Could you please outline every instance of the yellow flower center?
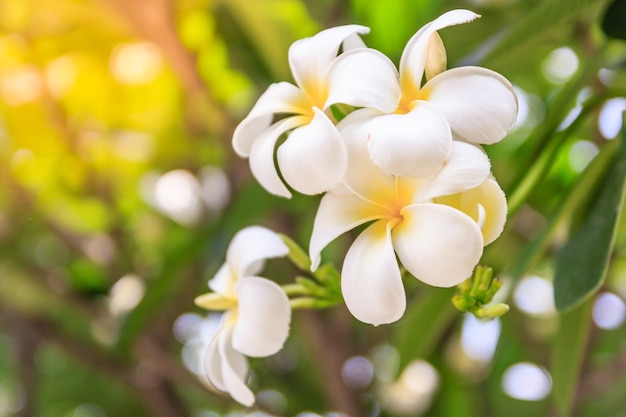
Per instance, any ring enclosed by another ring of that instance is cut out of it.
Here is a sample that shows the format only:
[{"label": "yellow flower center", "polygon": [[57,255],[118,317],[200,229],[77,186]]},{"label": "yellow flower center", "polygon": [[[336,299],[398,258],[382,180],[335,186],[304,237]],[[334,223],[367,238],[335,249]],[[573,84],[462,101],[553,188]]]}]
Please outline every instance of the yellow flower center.
[{"label": "yellow flower center", "polygon": [[403,89],[403,93],[399,104],[394,113],[399,114],[406,114],[415,108],[419,101],[428,101],[432,91],[429,87],[425,87],[420,89],[416,87],[410,87],[406,89]]},{"label": "yellow flower center", "polygon": [[306,81],[301,87],[302,90],[305,94],[309,100],[308,106],[309,112],[303,114],[307,115],[311,114],[312,117],[313,113],[312,107],[317,107],[323,110],[327,100],[329,92],[328,86],[323,83],[319,83],[314,81]]},{"label": "yellow flower center", "polygon": [[401,223],[404,219],[403,211],[407,206],[411,204],[415,190],[415,186],[405,179],[396,177],[395,180],[393,199],[388,200],[386,205],[387,209],[387,214],[386,218],[390,220],[395,220],[394,226]]}]

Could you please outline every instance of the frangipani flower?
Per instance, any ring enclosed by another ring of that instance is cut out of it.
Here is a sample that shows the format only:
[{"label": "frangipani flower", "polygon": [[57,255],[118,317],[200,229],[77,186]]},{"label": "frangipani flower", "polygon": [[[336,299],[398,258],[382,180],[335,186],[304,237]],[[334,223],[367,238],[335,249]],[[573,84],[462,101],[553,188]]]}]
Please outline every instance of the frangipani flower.
[{"label": "frangipani flower", "polygon": [[225,312],[222,318],[221,326],[210,343],[203,362],[208,379],[217,389],[227,392],[237,401],[247,406],[254,404],[254,396],[245,383],[248,372],[248,364],[245,356],[262,357],[272,355],[281,349],[288,335],[291,316],[291,311],[288,297],[277,283],[256,275],[263,267],[265,259],[285,256],[290,251],[277,234],[268,229],[258,226],[252,226],[238,232],[231,242],[227,251],[226,262],[209,282],[209,287],[213,292],[196,297],[195,304],[209,310]]},{"label": "frangipani flower", "polygon": [[[274,154],[277,141],[284,133],[291,131],[286,140],[277,149],[277,161],[280,172],[285,182],[294,189],[305,194],[318,194],[337,186],[345,173],[347,158],[345,148],[332,120],[327,115],[330,105],[338,103],[361,105],[369,103],[369,97],[360,97],[368,90],[370,85],[379,83],[379,78],[393,77],[393,67],[388,74],[381,74],[368,66],[354,65],[347,71],[336,72],[332,69],[344,54],[337,56],[340,46],[343,50],[366,49],[358,35],[370,32],[366,26],[347,25],[324,30],[312,37],[296,41],[289,49],[289,62],[297,86],[284,81],[270,85],[247,116],[234,131],[233,146],[238,155],[249,158],[252,173],[262,186],[271,193],[288,198],[292,195],[281,179],[274,164]],[[395,107],[393,99],[377,99],[377,106],[392,112]],[[276,115],[287,115],[280,120],[273,122]]]},{"label": "frangipani flower", "polygon": [[370,223],[356,239],[349,249],[342,268],[342,291],[347,307],[358,320],[375,325],[394,322],[403,315],[406,305],[405,295],[400,269],[395,255],[410,273],[427,284],[440,287],[451,287],[468,278],[481,257],[484,245],[497,237],[501,231],[506,217],[506,201],[503,193],[490,176],[490,162],[480,147],[460,141],[453,141],[446,165],[437,172],[429,176],[418,178],[392,176],[384,172],[372,163],[367,150],[368,129],[361,121],[370,117],[372,109],[363,109],[351,114],[338,125],[347,147],[349,158],[347,173],[342,187],[323,196],[316,216],[310,244],[310,253],[313,271],[320,264],[320,251],[341,234],[363,224]]},{"label": "frangipani flower", "polygon": [[[468,10],[454,10],[444,14],[423,27],[410,39],[403,52],[399,67],[399,73],[389,76],[392,63],[382,54],[372,49],[363,49],[344,57],[333,70],[339,73],[346,73],[365,62],[374,71],[380,74],[379,83],[371,86],[367,95],[373,107],[386,114],[375,116],[369,126],[370,139],[368,145],[371,158],[385,172],[392,175],[418,177],[430,175],[444,165],[451,151],[453,139],[479,144],[490,144],[500,141],[513,127],[517,113],[517,99],[510,82],[498,73],[484,68],[469,66],[446,70],[446,53],[437,30],[471,21],[480,16]],[[397,104],[392,111],[384,110],[390,100]],[[421,85],[425,75],[427,82]],[[365,108],[364,103],[356,103]]]}]

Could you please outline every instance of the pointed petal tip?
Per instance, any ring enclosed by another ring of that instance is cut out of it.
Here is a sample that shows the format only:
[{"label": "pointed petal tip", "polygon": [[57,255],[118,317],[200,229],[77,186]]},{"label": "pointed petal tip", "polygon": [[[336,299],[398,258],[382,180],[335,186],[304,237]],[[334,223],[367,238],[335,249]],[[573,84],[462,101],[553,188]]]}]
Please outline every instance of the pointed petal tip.
[{"label": "pointed petal tip", "polygon": [[441,19],[450,23],[450,25],[468,23],[472,21],[482,17],[481,15],[470,10],[466,9],[455,9],[447,12],[440,16],[437,20]]}]

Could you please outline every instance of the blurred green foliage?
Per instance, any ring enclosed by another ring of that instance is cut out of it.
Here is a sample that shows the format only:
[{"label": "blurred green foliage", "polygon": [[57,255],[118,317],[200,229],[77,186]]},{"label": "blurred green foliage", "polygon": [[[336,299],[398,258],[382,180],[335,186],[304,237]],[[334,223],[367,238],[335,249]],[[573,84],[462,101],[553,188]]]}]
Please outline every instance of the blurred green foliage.
[{"label": "blurred green foliage", "polygon": [[[291,79],[286,52],[293,41],[334,25],[356,23],[371,27],[366,43],[398,61],[407,39],[422,25],[452,8],[470,8],[483,16],[479,21],[441,31],[451,65],[482,65],[502,73],[520,90],[521,116],[517,127],[503,142],[487,147],[496,177],[510,198],[510,218],[502,237],[487,248],[483,259],[505,283],[498,302],[510,302],[512,310],[500,320],[500,339],[494,354],[482,363],[462,349],[461,341],[467,320],[449,303],[454,291],[428,288],[408,279],[409,308],[403,320],[377,329],[354,321],[342,306],[326,311],[296,311],[287,347],[274,358],[252,360],[252,387],[259,393],[257,412],[289,417],[308,411],[322,414],[334,410],[357,416],[427,415],[431,416],[626,415],[626,334],[623,322],[614,329],[601,329],[589,316],[596,290],[581,310],[562,317],[555,312],[529,313],[512,301],[524,276],[554,277],[555,255],[585,218],[602,184],[610,182],[589,164],[596,154],[608,159],[607,145],[621,140],[606,137],[601,121],[610,99],[626,99],[626,49],[623,41],[608,39],[600,28],[607,7],[623,10],[624,1],[590,0],[341,0],[133,0],[0,0],[0,397],[0,416],[81,417],[124,416],[241,416],[242,408],[209,388],[186,367],[184,339],[175,329],[186,319],[200,320],[192,301],[222,262],[228,240],[240,227],[262,223],[304,244],[308,241],[318,198],[298,196],[288,202],[267,194],[252,179],[246,162],[234,156],[229,145],[232,131],[269,83]],[[508,369],[519,362],[532,362],[553,374],[552,394],[532,401],[512,398],[502,388]],[[606,275],[594,283],[626,300],[626,216],[617,216],[611,228],[616,238],[604,248]],[[427,397],[398,385],[418,358],[436,367],[438,387]],[[366,357],[374,370],[373,382],[353,385],[341,380],[345,363],[352,357]],[[288,262],[270,264],[268,274],[285,284],[296,274]],[[326,260],[340,262],[348,238],[334,242],[324,254]],[[570,256],[586,257],[582,249]],[[566,267],[573,258],[560,257]]]}]

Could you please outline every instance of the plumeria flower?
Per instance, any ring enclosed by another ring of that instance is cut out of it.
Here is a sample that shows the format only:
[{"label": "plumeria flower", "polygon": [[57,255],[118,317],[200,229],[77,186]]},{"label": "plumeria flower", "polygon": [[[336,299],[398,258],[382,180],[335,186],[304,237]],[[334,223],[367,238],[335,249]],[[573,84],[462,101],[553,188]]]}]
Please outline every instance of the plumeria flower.
[{"label": "plumeria flower", "polygon": [[[289,198],[291,193],[281,179],[274,163],[274,155],[277,141],[284,133],[289,132],[287,139],[278,148],[276,157],[279,170],[285,182],[294,189],[305,194],[318,194],[337,186],[341,181],[346,168],[347,154],[341,138],[331,118],[330,105],[338,103],[368,105],[373,97],[377,106],[392,112],[395,107],[393,99],[377,98],[366,93],[370,85],[379,83],[381,78],[393,77],[393,67],[389,74],[380,74],[377,69],[359,65],[351,66],[350,71],[332,71],[346,51],[366,49],[358,35],[370,32],[367,27],[356,25],[347,25],[324,30],[312,37],[296,41],[289,49],[289,61],[296,85],[286,82],[273,83],[262,95],[248,115],[236,128],[233,138],[233,147],[238,155],[249,158],[252,173],[262,186],[271,193]],[[273,120],[278,116],[287,116],[277,121]],[[340,46],[345,52],[338,56]]]},{"label": "plumeria flower", "polygon": [[[430,175],[444,165],[452,150],[452,140],[456,139],[477,144],[492,144],[501,140],[513,127],[517,113],[517,99],[511,83],[498,73],[481,67],[467,66],[446,70],[446,53],[437,31],[446,27],[471,21],[480,16],[468,10],[454,10],[444,14],[420,29],[409,41],[402,54],[398,72],[392,71],[393,65],[382,53],[372,49],[361,49],[344,57],[333,69],[338,74],[349,73],[353,68],[366,65],[379,74],[379,82],[362,94],[369,100],[369,106],[381,111],[370,123],[368,147],[372,161],[386,172],[393,175],[419,177]],[[384,110],[392,100],[396,105],[392,111]],[[355,103],[361,107],[369,107],[363,103]],[[427,81],[422,85],[424,76]]]},{"label": "plumeria flower", "polygon": [[195,303],[202,308],[214,311],[224,311],[220,327],[211,341],[205,353],[203,364],[209,380],[217,389],[228,393],[240,403],[250,407],[254,402],[254,395],[245,383],[249,369],[246,357],[265,357],[278,352],[282,347],[288,335],[291,316],[291,311],[288,297],[277,283],[256,275],[262,270],[265,259],[285,256],[290,251],[277,234],[268,229],[258,226],[252,226],[239,231],[232,240],[228,248],[225,263],[209,282],[209,287],[213,292],[196,297]]},{"label": "plumeria flower", "polygon": [[310,243],[310,253],[313,271],[319,266],[321,250],[340,235],[360,225],[368,224],[349,248],[342,267],[341,280],[342,292],[348,309],[358,320],[375,325],[394,322],[404,314],[406,303],[400,268],[396,256],[407,271],[428,285],[451,288],[468,278],[481,257],[484,245],[492,241],[502,230],[506,215],[506,201],[503,193],[491,177],[489,160],[480,147],[460,141],[453,141],[446,165],[434,174],[420,178],[392,176],[384,172],[371,161],[367,149],[368,127],[362,121],[371,116],[372,109],[362,109],[349,115],[338,126],[347,146],[349,158],[348,167],[343,186],[323,196],[316,216]]}]

